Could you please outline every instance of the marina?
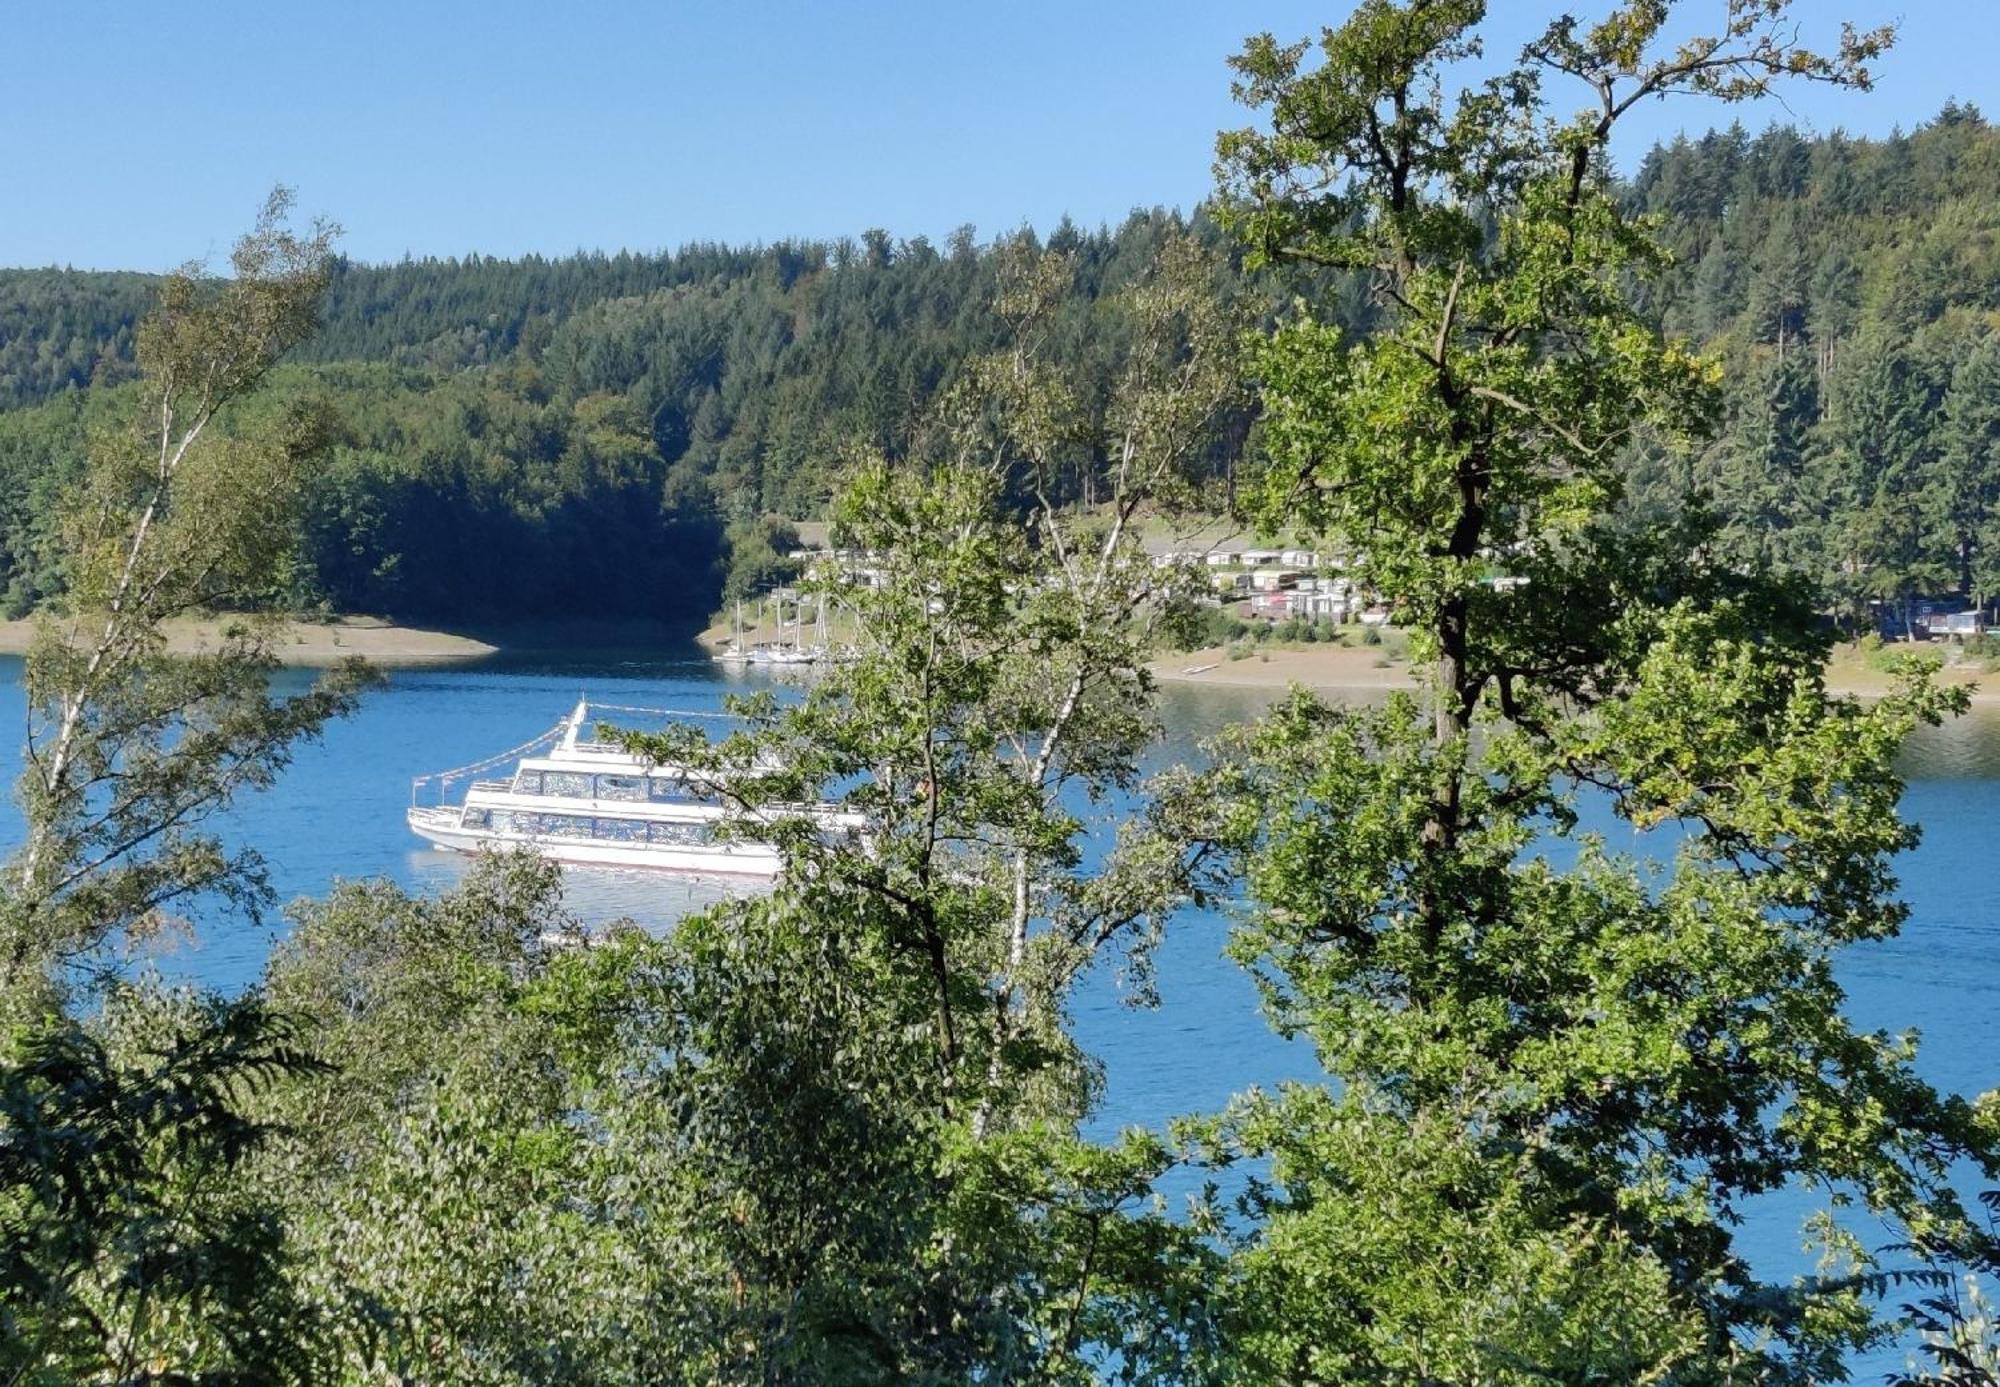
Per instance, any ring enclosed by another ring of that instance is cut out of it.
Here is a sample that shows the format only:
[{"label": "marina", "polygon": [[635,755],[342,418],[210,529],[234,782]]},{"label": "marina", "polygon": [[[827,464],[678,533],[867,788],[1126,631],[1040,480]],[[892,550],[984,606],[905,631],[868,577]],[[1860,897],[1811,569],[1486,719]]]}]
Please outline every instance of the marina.
[{"label": "marina", "polygon": [[[812,628],[813,639],[808,643],[804,603],[795,593],[783,592],[769,595],[764,602],[775,606],[775,621],[767,628],[760,621],[759,628],[775,630],[774,639],[752,640],[745,625],[742,601],[734,603],[730,640],[711,656],[721,666],[732,669],[757,668],[772,670],[800,669],[831,663],[844,658],[845,650],[830,639],[827,603],[823,595],[819,598]],[[785,618],[788,603],[793,613],[790,622]]]}]

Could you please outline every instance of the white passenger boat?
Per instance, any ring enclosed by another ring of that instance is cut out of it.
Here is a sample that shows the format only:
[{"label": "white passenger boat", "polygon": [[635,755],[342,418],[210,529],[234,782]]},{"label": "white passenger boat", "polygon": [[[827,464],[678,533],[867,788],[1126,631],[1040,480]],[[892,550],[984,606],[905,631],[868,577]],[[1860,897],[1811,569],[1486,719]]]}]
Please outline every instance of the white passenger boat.
[{"label": "white passenger boat", "polygon": [[[416,778],[407,820],[413,832],[438,847],[459,852],[526,847],[562,862],[770,878],[783,868],[780,849],[743,831],[743,823],[804,815],[816,821],[823,835],[860,834],[863,818],[830,805],[790,806],[748,814],[723,802],[715,787],[678,768],[652,765],[615,744],[586,739],[590,703],[581,700],[567,719],[536,740],[469,767]],[[474,779],[461,803],[426,806],[414,802],[426,785],[445,786],[518,757],[510,779]],[[734,831],[719,832],[726,820]]]}]

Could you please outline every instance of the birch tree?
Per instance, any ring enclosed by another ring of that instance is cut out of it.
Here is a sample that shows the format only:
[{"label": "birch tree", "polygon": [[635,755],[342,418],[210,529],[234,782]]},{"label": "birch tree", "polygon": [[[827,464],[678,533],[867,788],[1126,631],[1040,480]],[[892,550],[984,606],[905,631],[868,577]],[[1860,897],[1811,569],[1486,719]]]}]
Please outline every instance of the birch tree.
[{"label": "birch tree", "polygon": [[[27,763],[19,791],[28,831],[0,892],[0,1370],[12,1381],[319,1381],[328,1364],[322,1320],[293,1287],[285,1226],[244,1173],[275,1131],[251,1113],[255,1093],[322,1068],[294,1042],[294,1027],[256,1000],[195,999],[115,976],[118,948],[204,895],[258,909],[270,895],[258,856],[225,848],[208,822],[241,791],[271,784],[298,742],[353,705],[369,673],[350,663],[299,696],[273,697],[275,618],[262,612],[282,585],[302,486],[325,430],[312,409],[248,410],[269,368],[313,329],[333,229],[288,230],[289,196],[273,195],[221,277],[189,267],[169,277],[139,333],[140,379],[131,418],[92,437],[81,479],[66,500],[58,539],[65,582],[62,609],[43,613],[26,661]],[[188,655],[169,650],[165,622],[214,611],[233,613],[212,648]],[[103,984],[87,1017],[72,1011],[79,977]]]},{"label": "birch tree", "polygon": [[[168,277],[138,336],[140,381],[131,418],[92,436],[84,473],[65,503],[59,532],[66,582],[60,610],[43,613],[26,660],[27,765],[18,790],[28,826],[0,907],[2,981],[9,986],[100,955],[106,945],[163,924],[169,912],[207,894],[256,910],[268,897],[261,860],[252,850],[227,848],[207,824],[235,794],[269,785],[298,743],[350,708],[368,678],[357,662],[330,671],[306,694],[276,698],[270,691],[278,619],[264,607],[280,588],[308,466],[323,446],[326,423],[310,405],[291,405],[249,420],[244,409],[274,363],[314,330],[334,228],[289,229],[289,193],[274,194],[220,276],[191,265]],[[168,650],[166,623],[213,612],[225,618],[214,644],[193,655]]]},{"label": "birch tree", "polygon": [[[1119,310],[1137,345],[1102,427],[1090,422],[1038,349],[1074,269],[1061,255],[1011,250],[998,303],[1014,346],[970,370],[930,429],[924,463],[865,460],[837,504],[832,541],[847,557],[807,581],[853,621],[857,649],[789,707],[749,700],[749,729],[711,748],[697,733],[629,739],[657,761],[696,766],[740,811],[740,830],[782,842],[790,865],[775,895],[708,928],[717,976],[744,971],[743,949],[766,961],[803,1016],[821,1017],[820,1043],[785,1060],[800,1078],[739,1140],[788,1153],[789,1177],[729,1188],[754,1209],[749,1225],[773,1232],[820,1226],[870,1230],[794,1252],[775,1272],[772,1236],[756,1240],[760,1305],[816,1304],[818,1316],[874,1316],[870,1334],[901,1372],[1091,1379],[1085,1348],[1171,1343],[1177,1316],[1105,1293],[1124,1269],[1159,1265],[1143,1250],[1180,1236],[1142,1213],[1163,1152],[1156,1137],[1096,1148],[1076,1135],[1095,1098],[1096,1068],[1070,1035],[1066,1008],[1079,980],[1115,956],[1143,999],[1148,952],[1173,910],[1208,891],[1214,855],[1170,783],[1143,783],[1139,763],[1157,733],[1148,660],[1205,578],[1189,566],[1156,562],[1141,543],[1140,522],[1191,500],[1195,464],[1238,403],[1233,357],[1239,324],[1196,249],[1176,245]],[[857,839],[787,807],[826,798],[863,814],[869,828]],[[767,1060],[800,1028],[771,1018],[771,994],[709,1004],[758,1009]],[[1099,506],[1061,507],[1058,481],[1094,467]],[[830,1294],[834,1249],[873,1248]],[[742,1075],[742,1059],[712,1051],[694,1070]],[[770,1343],[796,1343],[797,1312],[781,1312]],[[809,1207],[787,1202],[802,1187],[840,1193]]]}]

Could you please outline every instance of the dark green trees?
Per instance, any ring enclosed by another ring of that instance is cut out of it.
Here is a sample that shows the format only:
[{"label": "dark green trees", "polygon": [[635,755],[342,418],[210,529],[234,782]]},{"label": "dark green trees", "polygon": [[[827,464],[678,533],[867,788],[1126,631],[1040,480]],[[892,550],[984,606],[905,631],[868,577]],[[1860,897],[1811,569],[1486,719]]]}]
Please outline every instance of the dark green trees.
[{"label": "dark green trees", "polygon": [[1987,335],[1956,362],[1942,401],[1943,420],[1937,422],[1945,543],[1955,582],[1981,606],[2000,593],[2000,341]]},{"label": "dark green trees", "polygon": [[[338,461],[310,496],[290,602],[440,621],[566,613],[586,593],[599,611],[695,624],[713,612],[729,524],[822,515],[843,447],[857,440],[903,453],[942,390],[1005,335],[989,308],[1003,242],[980,246],[967,231],[943,247],[878,238],[869,248],[783,242],[758,251],[694,245],[670,254],[332,265],[323,333],[303,350],[316,365],[296,382],[327,396],[343,420]],[[1910,134],[1885,141],[1733,127],[1652,150],[1615,190],[1623,207],[1657,216],[1668,263],[1632,289],[1637,309],[1722,354],[1729,419],[1702,457],[1655,453],[1626,458],[1640,495],[1678,499],[1690,480],[1710,488],[1727,522],[1722,542],[1785,556],[1800,572],[1843,579],[1850,617],[1915,596],[1971,596],[1961,570],[1938,592],[1936,566],[1890,543],[1878,563],[1853,549],[1869,508],[1808,467],[1796,512],[1772,513],[1770,499],[1796,482],[1782,457],[1766,466],[1753,435],[1769,370],[1807,370],[1818,402],[1807,454],[1832,458],[1845,359],[1880,341],[1936,340],[1923,376],[1948,374],[1990,329],[1984,316],[2000,298],[1998,133],[1967,107],[1952,107]],[[152,280],[25,270],[0,273],[0,577],[16,612],[52,598],[61,586],[45,534],[52,462],[75,450],[77,400],[18,410],[58,392],[131,379],[133,330]],[[1180,218],[1148,212],[1111,231],[1054,231],[1080,268],[1048,344],[1091,409],[1102,409],[1124,351],[1105,303],[1136,276]],[[1344,328],[1366,333],[1382,319],[1362,272],[1298,267],[1246,277],[1229,264],[1218,271],[1270,307],[1304,291]],[[600,423],[583,416],[615,403],[621,414],[618,466],[599,460]],[[1208,464],[1227,477],[1243,458],[1239,438],[1220,439]],[[498,549],[514,560],[497,573],[477,561]],[[1928,488],[1942,445],[1921,449]],[[1213,244],[1215,228],[1200,214],[1187,225]],[[1071,479],[1089,500],[1094,472]]]}]

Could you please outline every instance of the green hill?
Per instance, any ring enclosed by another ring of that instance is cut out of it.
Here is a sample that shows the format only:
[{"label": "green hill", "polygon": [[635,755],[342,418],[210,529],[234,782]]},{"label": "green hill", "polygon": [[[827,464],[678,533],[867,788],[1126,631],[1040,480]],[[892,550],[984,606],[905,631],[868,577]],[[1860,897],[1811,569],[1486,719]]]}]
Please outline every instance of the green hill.
[{"label": "green hill", "polygon": [[[347,424],[301,540],[298,601],[437,620],[595,612],[695,620],[713,607],[734,526],[767,514],[816,515],[832,490],[842,453],[858,443],[897,452],[961,363],[998,345],[993,249],[965,229],[940,246],[870,231],[857,240],[744,248],[698,245],[659,255],[439,259],[338,267],[319,336],[285,375],[288,388],[324,393]],[[1878,140],[1734,128],[1651,150],[1631,176],[1628,195],[1660,219],[1677,263],[1649,301],[1667,326],[1711,347],[1726,360],[1727,428],[1699,450],[1636,442],[1629,457],[1634,511],[1655,515],[1704,490],[1726,517],[1722,544],[1807,571],[1851,610],[1928,594],[1982,598],[2000,585],[2000,135],[1967,107],[1949,106],[1923,129]],[[18,611],[58,586],[38,539],[83,423],[132,372],[132,330],[153,292],[147,275],[46,270],[0,271],[0,585]],[[1101,405],[1123,357],[1119,323],[1104,307],[1185,219],[1157,210],[1092,233],[1065,224],[1047,239],[1075,256],[1073,296],[1052,349],[1085,399]],[[1370,321],[1364,284],[1324,275],[1262,278],[1245,287],[1273,310],[1299,291],[1358,331]],[[1219,470],[1243,461],[1235,444],[1211,460]],[[1094,459],[1077,465],[1078,499],[1087,493]]]}]

